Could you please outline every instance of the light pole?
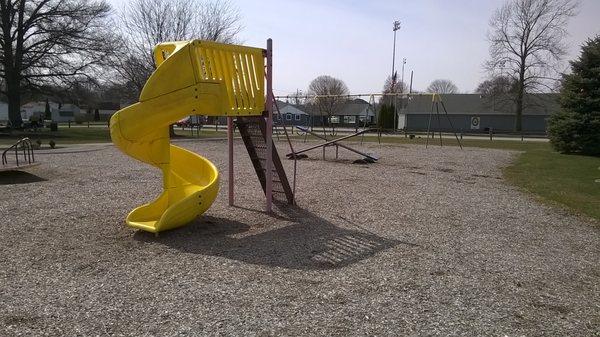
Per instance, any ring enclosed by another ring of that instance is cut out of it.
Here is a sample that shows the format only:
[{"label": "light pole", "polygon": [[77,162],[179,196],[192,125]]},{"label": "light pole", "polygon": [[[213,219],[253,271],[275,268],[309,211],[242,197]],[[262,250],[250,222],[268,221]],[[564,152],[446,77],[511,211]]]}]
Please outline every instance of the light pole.
[{"label": "light pole", "polygon": [[[406,62],[406,58],[403,58],[402,69],[402,71],[401,82],[403,86],[405,85],[404,78],[404,69]],[[402,92],[404,92],[404,88],[402,88]]]},{"label": "light pole", "polygon": [[[401,27],[401,22],[398,20],[393,22],[393,28],[394,36],[393,49],[392,72],[391,77],[392,75],[391,94],[395,93],[395,88],[394,90],[396,80],[395,69],[395,62],[396,40],[396,33]],[[394,122],[393,129],[395,133],[397,126],[397,115],[396,108],[397,98],[394,94]]]},{"label": "light pole", "polygon": [[395,60],[396,40],[396,31],[400,29],[401,27],[401,22],[399,21],[394,21],[393,30],[394,34],[393,47],[393,52],[392,69],[392,74],[391,72],[392,79],[392,92],[396,81],[395,78]]}]

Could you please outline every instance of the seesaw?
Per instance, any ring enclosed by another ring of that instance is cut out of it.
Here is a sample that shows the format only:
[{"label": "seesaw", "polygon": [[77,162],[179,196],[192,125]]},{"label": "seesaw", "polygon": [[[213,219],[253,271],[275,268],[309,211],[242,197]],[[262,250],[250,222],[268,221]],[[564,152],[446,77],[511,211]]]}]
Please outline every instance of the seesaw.
[{"label": "seesaw", "polygon": [[340,146],[345,149],[358,154],[366,158],[367,161],[374,162],[378,161],[379,157],[366,153],[365,153],[343,144],[338,143],[343,140],[349,139],[354,137],[359,136],[367,132],[371,131],[371,129],[367,129],[356,132],[350,135],[345,136],[331,140],[327,140],[327,138],[312,131],[310,131],[307,127],[295,126],[300,130],[311,135],[321,139],[325,140],[325,142],[308,148],[289,153],[286,156],[289,158],[299,157],[297,156],[309,151],[319,148],[323,148],[323,159],[325,156],[325,147],[332,146],[336,146],[336,160],[338,157],[338,151]]}]

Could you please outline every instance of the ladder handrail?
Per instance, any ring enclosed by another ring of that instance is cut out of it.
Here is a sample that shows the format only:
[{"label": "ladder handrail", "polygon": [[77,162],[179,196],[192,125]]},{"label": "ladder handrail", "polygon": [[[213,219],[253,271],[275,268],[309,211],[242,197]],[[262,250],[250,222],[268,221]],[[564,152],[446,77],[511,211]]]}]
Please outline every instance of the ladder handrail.
[{"label": "ladder handrail", "polygon": [[23,160],[26,160],[28,164],[35,162],[33,148],[31,140],[27,137],[21,139],[3,151],[2,156],[2,165],[8,165],[7,154],[10,150],[14,149],[16,162],[16,166],[19,166],[19,146],[20,144],[23,151]]}]

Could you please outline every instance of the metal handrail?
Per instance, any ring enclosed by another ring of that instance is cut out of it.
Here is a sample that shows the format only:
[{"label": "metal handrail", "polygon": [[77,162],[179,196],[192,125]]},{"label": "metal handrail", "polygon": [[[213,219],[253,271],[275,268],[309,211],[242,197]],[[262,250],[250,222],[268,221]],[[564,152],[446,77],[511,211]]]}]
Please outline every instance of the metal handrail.
[{"label": "metal handrail", "polygon": [[35,162],[33,147],[30,139],[26,137],[21,139],[15,143],[5,150],[3,151],[2,156],[2,165],[7,165],[8,163],[7,155],[10,151],[14,149],[16,164],[16,166],[19,166],[19,153],[22,149],[23,161],[27,161],[27,164],[31,164]]}]

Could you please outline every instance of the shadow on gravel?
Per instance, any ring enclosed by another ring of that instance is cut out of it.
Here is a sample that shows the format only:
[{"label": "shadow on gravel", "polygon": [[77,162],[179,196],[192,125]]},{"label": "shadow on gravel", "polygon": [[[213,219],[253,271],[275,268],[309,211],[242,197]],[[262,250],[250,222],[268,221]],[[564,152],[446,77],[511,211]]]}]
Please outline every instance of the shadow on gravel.
[{"label": "shadow on gravel", "polygon": [[[282,209],[286,215],[285,220],[293,222],[288,226],[245,236],[241,234],[251,230],[251,225],[227,219],[208,216],[201,217],[195,223],[177,230],[166,232],[155,238],[153,234],[139,231],[134,235],[134,239],[146,242],[158,242],[187,253],[218,256],[253,264],[304,270],[330,269],[344,267],[368,258],[377,253],[395,246],[403,242],[384,238],[365,231],[343,229],[305,210],[293,206]],[[240,237],[235,237],[237,233]]]},{"label": "shadow on gravel", "polygon": [[0,173],[0,185],[24,184],[38,182],[47,181],[47,179],[43,178],[27,172],[21,171],[5,171]]}]

